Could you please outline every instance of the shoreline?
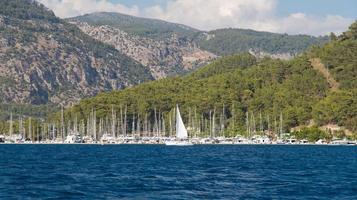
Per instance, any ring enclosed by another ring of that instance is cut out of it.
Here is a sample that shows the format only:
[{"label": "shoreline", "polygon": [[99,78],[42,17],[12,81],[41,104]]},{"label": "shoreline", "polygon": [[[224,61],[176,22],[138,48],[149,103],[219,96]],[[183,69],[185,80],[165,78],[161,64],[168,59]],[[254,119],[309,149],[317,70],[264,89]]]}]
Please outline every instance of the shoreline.
[{"label": "shoreline", "polygon": [[[108,146],[129,146],[140,145],[154,146],[152,145],[159,146],[168,146],[163,143],[157,144],[152,144],[132,143],[125,144],[101,143],[0,143],[0,145],[87,145]],[[195,144],[192,146],[356,146],[357,148],[357,144],[245,144],[241,143],[243,144]]]}]

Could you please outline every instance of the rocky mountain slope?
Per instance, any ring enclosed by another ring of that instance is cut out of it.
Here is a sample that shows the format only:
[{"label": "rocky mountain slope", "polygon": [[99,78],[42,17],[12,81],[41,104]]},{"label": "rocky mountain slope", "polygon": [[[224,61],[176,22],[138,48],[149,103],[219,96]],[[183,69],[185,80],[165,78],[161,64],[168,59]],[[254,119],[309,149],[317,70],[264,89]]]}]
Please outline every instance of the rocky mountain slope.
[{"label": "rocky mountain slope", "polygon": [[158,79],[172,75],[176,75],[181,74],[206,64],[217,57],[214,54],[200,49],[195,44],[186,37],[179,37],[178,34],[173,32],[171,36],[160,40],[127,33],[119,28],[117,28],[107,25],[98,25],[100,26],[91,25],[86,22],[81,22],[75,20],[71,22],[81,28],[81,30],[96,39],[116,47],[116,49],[139,62],[143,65],[148,67],[155,78]]},{"label": "rocky mountain slope", "polygon": [[115,46],[117,50],[131,57],[145,66],[149,68],[153,76],[157,79],[173,75],[179,75],[206,64],[217,57],[213,54],[199,48],[193,40],[193,35],[199,33],[199,31],[183,25],[165,22],[160,20],[140,18],[116,13],[103,13],[97,13],[89,14],[70,19],[68,20],[82,29],[87,34],[105,43]]},{"label": "rocky mountain slope", "polygon": [[[226,41],[236,39],[232,48],[227,43],[227,47],[239,50],[226,52],[214,45],[206,45],[207,41],[215,44],[219,34],[208,33],[191,28],[187,26],[151,19],[146,19],[113,13],[97,13],[66,20],[59,19],[49,10],[42,5],[33,0],[0,0],[0,104],[9,103],[28,103],[33,104],[62,103],[67,105],[72,102],[76,102],[84,97],[92,96],[102,91],[108,91],[120,89],[150,80],[185,73],[210,62],[220,55],[252,50],[258,55],[262,53],[273,54],[277,52],[270,49],[259,50],[254,42],[242,47],[243,41],[240,37],[221,37]],[[302,40],[298,42],[303,50],[307,46],[315,43],[314,38],[309,42]],[[278,53],[289,52],[290,46],[285,47],[285,43],[276,43],[277,47],[284,50]],[[294,47],[294,52],[301,49]]]},{"label": "rocky mountain slope", "polygon": [[102,91],[108,91],[120,89],[153,79],[148,69],[133,59],[121,53],[111,46],[96,40],[84,33],[77,27],[58,18],[49,10],[42,5],[32,0],[0,0],[0,103],[19,103],[42,104],[49,103],[60,103],[67,104],[71,102],[75,102],[84,97],[92,96]]},{"label": "rocky mountain slope", "polygon": [[292,36],[284,34],[279,34],[239,29],[224,29],[207,32],[201,31],[182,25],[154,19],[149,19],[141,18],[115,13],[102,12],[98,13],[88,14],[69,19],[68,21],[80,27],[84,32],[93,37],[108,44],[113,45],[120,51],[136,60],[149,68],[155,78],[160,78],[172,75],[181,74],[208,63],[215,59],[217,54],[219,56],[248,52],[258,57],[263,57],[267,56],[277,58],[286,59],[290,59],[297,55],[310,46],[316,44],[321,44],[327,41],[327,37],[315,37],[303,35]]}]

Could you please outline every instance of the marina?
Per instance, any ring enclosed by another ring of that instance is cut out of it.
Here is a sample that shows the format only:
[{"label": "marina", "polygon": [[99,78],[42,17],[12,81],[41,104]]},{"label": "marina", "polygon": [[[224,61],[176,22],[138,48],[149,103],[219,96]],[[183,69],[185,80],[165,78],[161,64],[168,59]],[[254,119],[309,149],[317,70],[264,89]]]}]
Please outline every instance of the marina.
[{"label": "marina", "polygon": [[[279,126],[276,119],[274,123],[275,128],[271,129],[269,123],[265,131],[262,121],[261,112],[259,116],[260,120],[260,131],[257,130],[254,115],[249,116],[248,111],[246,114],[246,130],[245,135],[235,134],[235,136],[227,137],[224,134],[224,114],[221,115],[219,129],[216,128],[215,114],[209,114],[209,126],[207,127],[209,135],[202,133],[202,126],[196,127],[193,119],[189,118],[190,127],[186,128],[181,115],[178,104],[171,114],[175,117],[171,117],[170,113],[168,132],[165,126],[165,118],[160,113],[158,118],[155,110],[154,124],[152,126],[147,118],[142,124],[139,116],[136,120],[134,115],[132,115],[132,122],[128,121],[127,114],[127,108],[125,108],[124,115],[122,108],[120,111],[120,119],[117,121],[117,115],[112,106],[111,115],[111,119],[104,120],[101,118],[97,122],[96,112],[93,108],[85,126],[84,119],[79,123],[76,116],[73,120],[67,122],[67,127],[65,126],[64,113],[62,108],[60,123],[52,123],[44,123],[36,127],[32,127],[31,117],[28,120],[28,131],[27,134],[22,117],[18,118],[19,133],[14,133],[13,126],[14,121],[12,114],[10,116],[9,127],[9,133],[6,135],[0,135],[0,143],[13,144],[119,144],[154,144],[172,146],[184,146],[213,144],[218,145],[357,145],[357,141],[343,138],[320,139],[316,141],[309,141],[306,139],[298,139],[288,133],[283,133],[283,114],[279,115]],[[269,122],[269,117],[268,115],[267,120]]]},{"label": "marina", "polygon": [[95,200],[100,199],[209,200],[254,199],[293,200],[357,200],[357,20],[357,1],[347,0],[316,1],[244,0],[134,0],[0,0],[0,199],[66,199]]}]

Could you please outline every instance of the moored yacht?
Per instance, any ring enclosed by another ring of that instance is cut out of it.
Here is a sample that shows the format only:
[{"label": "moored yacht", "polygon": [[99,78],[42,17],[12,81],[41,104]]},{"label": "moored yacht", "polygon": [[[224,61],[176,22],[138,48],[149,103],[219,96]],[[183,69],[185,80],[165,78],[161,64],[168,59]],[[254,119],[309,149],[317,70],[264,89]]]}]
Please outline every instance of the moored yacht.
[{"label": "moored yacht", "polygon": [[84,141],[82,137],[81,138],[80,134],[74,131],[71,131],[69,135],[68,134],[64,142],[65,143],[69,144],[80,143],[84,143]]},{"label": "moored yacht", "polygon": [[188,135],[187,130],[183,122],[179,109],[178,104],[176,107],[176,137],[165,141],[165,145],[170,146],[190,146],[194,144],[188,139]]}]

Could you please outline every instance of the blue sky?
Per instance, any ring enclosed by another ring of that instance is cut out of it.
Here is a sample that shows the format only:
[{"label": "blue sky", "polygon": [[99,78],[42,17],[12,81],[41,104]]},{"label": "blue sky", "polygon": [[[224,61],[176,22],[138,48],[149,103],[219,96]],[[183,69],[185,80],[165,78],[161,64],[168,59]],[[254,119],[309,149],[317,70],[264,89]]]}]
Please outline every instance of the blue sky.
[{"label": "blue sky", "polygon": [[280,0],[278,4],[278,14],[282,15],[286,15],[290,13],[298,12],[302,12],[310,14],[319,15],[324,15],[333,14],[351,18],[357,18],[357,0]]},{"label": "blue sky", "polygon": [[141,17],[153,18],[187,25],[205,31],[223,28],[240,28],[281,33],[295,34],[324,35],[334,32],[339,34],[346,30],[350,24],[354,22],[357,18],[357,0],[38,0],[54,11],[57,16],[64,18],[71,17],[96,12],[116,12]]}]

